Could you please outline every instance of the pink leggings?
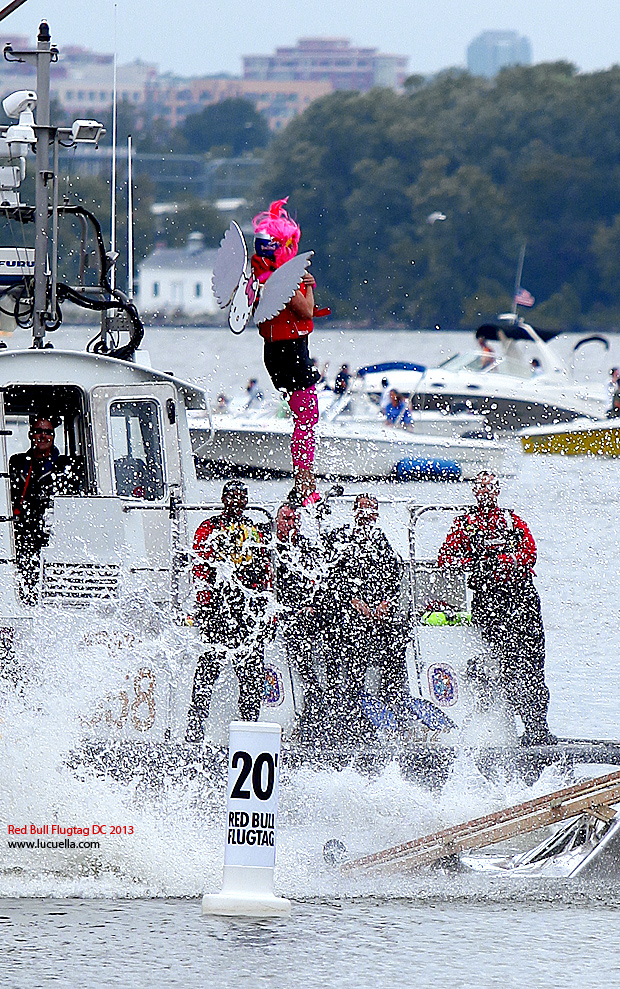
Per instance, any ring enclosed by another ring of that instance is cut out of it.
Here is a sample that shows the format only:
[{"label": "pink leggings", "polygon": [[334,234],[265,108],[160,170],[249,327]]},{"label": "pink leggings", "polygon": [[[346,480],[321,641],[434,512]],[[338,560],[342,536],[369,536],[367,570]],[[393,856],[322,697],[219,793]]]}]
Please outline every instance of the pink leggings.
[{"label": "pink leggings", "polygon": [[290,396],[288,401],[295,421],[291,444],[291,451],[293,467],[303,469],[311,469],[314,460],[315,444],[314,428],[318,422],[319,418],[318,404],[315,386],[295,391]]}]

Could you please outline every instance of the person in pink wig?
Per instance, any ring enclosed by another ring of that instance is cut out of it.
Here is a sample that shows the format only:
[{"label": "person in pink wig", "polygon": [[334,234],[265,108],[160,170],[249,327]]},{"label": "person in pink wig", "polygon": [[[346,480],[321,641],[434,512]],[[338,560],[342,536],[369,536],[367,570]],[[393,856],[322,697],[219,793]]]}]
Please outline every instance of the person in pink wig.
[{"label": "person in pink wig", "polygon": [[[308,338],[313,329],[313,317],[327,315],[330,310],[318,310],[315,305],[314,293],[315,279],[307,270],[295,294],[282,311],[273,318],[259,324],[259,332],[264,340],[264,361],[266,369],[276,389],[285,391],[294,419],[294,428],[291,445],[295,489],[301,503],[307,506],[319,500],[313,468],[315,448],[315,428],[319,419],[316,384],[321,376],[309,357]],[[265,282],[275,270],[297,254],[300,236],[300,227],[289,215],[285,208],[288,198],[271,202],[269,210],[254,216],[255,252],[251,259],[254,275],[261,282]]]}]

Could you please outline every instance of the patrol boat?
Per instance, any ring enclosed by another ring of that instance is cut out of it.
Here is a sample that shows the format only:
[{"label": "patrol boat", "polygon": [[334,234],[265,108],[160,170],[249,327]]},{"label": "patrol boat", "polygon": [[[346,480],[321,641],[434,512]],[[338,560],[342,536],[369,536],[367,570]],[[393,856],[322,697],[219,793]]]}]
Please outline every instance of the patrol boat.
[{"label": "patrol boat", "polygon": [[[188,616],[193,609],[191,549],[197,525],[219,507],[200,499],[187,415],[207,408],[204,391],[152,366],[141,346],[145,330],[134,303],[114,285],[110,275],[117,257],[107,250],[97,217],[81,205],[60,201],[59,148],[86,142],[96,144],[105,130],[96,120],[75,120],[69,128],[50,125],[49,66],[59,58],[46,22],[41,23],[35,50],[22,51],[5,45],[4,58],[36,65],[38,87],[6,96],[2,107],[16,122],[0,129],[0,220],[8,247],[0,252],[0,329],[7,335],[21,328],[31,333],[31,348],[19,347],[16,337],[0,344],[0,704],[8,683],[24,683],[36,675],[36,658],[60,626],[74,650],[106,650],[114,668],[125,670],[116,684],[81,712],[82,742],[74,758],[106,761],[118,776],[139,763],[173,765],[196,758],[196,747],[184,744],[196,660],[204,648]],[[31,474],[17,493],[10,459],[28,450],[33,418],[50,422],[57,450],[75,469],[72,490],[54,490],[37,521],[44,533],[37,552],[25,561],[16,538],[16,520]],[[51,339],[72,306],[100,313],[101,324],[82,352],[55,348]],[[269,720],[293,721],[291,677],[275,658],[267,664],[264,711]],[[236,711],[235,680],[222,675],[208,732],[216,754]],[[21,202],[20,189],[32,153],[36,156],[34,206]],[[265,525],[265,511],[255,509]]]}]

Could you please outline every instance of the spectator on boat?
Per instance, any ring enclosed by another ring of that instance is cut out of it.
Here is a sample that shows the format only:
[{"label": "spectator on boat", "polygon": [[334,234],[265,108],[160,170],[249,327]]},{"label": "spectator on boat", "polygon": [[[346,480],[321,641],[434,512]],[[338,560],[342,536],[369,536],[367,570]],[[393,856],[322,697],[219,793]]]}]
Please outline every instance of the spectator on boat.
[{"label": "spectator on boat", "polygon": [[549,692],[544,678],[545,639],[540,600],[533,582],[536,546],[527,524],[511,510],[498,508],[499,484],[494,474],[482,471],[473,481],[473,492],[478,505],[456,519],[439,551],[438,560],[439,567],[454,567],[469,571],[468,582],[473,591],[472,624],[479,628],[486,647],[499,664],[499,682],[509,702],[520,717],[525,729],[521,741],[523,745],[554,744],[558,741],[550,732],[547,723]]},{"label": "spectator on boat", "polygon": [[544,370],[539,359],[534,357],[531,361],[530,364],[531,373],[533,377],[537,377],[544,373]]},{"label": "spectator on boat", "polygon": [[327,382],[326,377],[327,370],[329,366],[328,361],[323,365],[322,370],[319,366],[319,363],[316,357],[312,357],[310,363],[319,376],[316,385],[320,386],[319,390],[331,390]]},{"label": "spectator on boat", "polygon": [[391,387],[390,389],[389,381],[387,377],[383,377],[381,381],[382,391],[380,402],[380,409],[384,414],[387,407],[390,403]]},{"label": "spectator on boat", "polygon": [[242,720],[254,721],[258,719],[264,687],[264,641],[269,629],[272,607],[273,571],[263,531],[244,514],[248,503],[248,490],[242,482],[233,480],[226,483],[222,491],[223,512],[203,521],[196,532],[193,545],[194,560],[193,571],[196,599],[195,620],[207,649],[198,661],[195,674],[186,737],[187,742],[202,742],[214,685],[224,664],[231,661],[239,683],[239,713]]},{"label": "spectator on boat", "polygon": [[334,713],[342,719],[344,729],[362,736],[374,734],[374,730],[363,709],[366,673],[369,667],[377,666],[381,675],[380,702],[397,707],[407,689],[408,681],[405,657],[406,647],[406,632],[399,610],[402,570],[402,562],[378,524],[378,503],[376,497],[361,493],[355,500],[353,525],[338,529],[330,535],[328,563],[330,568],[321,604],[325,616],[323,620],[330,625],[330,653],[327,676],[331,696],[338,705]]},{"label": "spectator on boat", "polygon": [[264,396],[259,388],[257,379],[253,377],[250,379],[246,388],[247,398],[245,409],[255,408],[263,402]]},{"label": "spectator on boat", "polygon": [[610,407],[607,412],[607,418],[614,418],[620,416],[620,369],[613,367],[610,372]]},{"label": "spectator on boat", "polygon": [[298,735],[309,729],[316,729],[323,716],[325,704],[315,665],[313,650],[319,628],[318,612],[314,604],[315,594],[319,591],[324,570],[321,546],[314,544],[301,533],[301,512],[292,497],[281,505],[276,516],[276,582],[278,610],[278,622],[284,637],[289,665],[297,670],[302,678],[304,694],[303,714],[297,718],[295,729]]},{"label": "spectator on boat", "polygon": [[[319,417],[316,384],[320,377],[309,356],[308,338],[313,329],[313,317],[325,315],[330,311],[316,309],[314,297],[315,278],[306,270],[299,287],[285,308],[272,319],[264,321],[259,325],[259,332],[264,340],[264,364],[275,387],[285,392],[294,418],[294,426],[291,449],[295,486],[300,499],[310,505],[319,500],[313,468],[315,447],[315,429]],[[260,283],[267,281],[274,271],[297,254],[301,230],[284,208],[288,198],[272,202],[269,210],[254,216],[255,252],[251,260],[253,273]]]},{"label": "spectator on boat", "polygon": [[496,356],[487,339],[483,337],[477,337],[482,354],[481,363],[481,367],[484,368],[491,366],[495,360]]},{"label": "spectator on boat", "polygon": [[384,413],[387,423],[394,425],[409,425],[411,421],[411,415],[406,402],[404,396],[392,388],[389,393],[389,401],[385,408]]},{"label": "spectator on boat", "polygon": [[54,496],[77,494],[81,486],[83,474],[81,461],[60,453],[54,442],[55,431],[62,421],[59,417],[44,415],[30,416],[29,432],[30,446],[28,450],[11,456],[9,463],[9,473],[16,555],[16,561],[22,576],[22,593],[25,600],[32,600],[39,573],[41,551],[50,538],[45,525],[45,511],[51,507]]},{"label": "spectator on boat", "polygon": [[341,366],[336,376],[334,384],[334,391],[336,395],[343,395],[349,390],[351,375],[350,369],[348,364],[344,362]]}]

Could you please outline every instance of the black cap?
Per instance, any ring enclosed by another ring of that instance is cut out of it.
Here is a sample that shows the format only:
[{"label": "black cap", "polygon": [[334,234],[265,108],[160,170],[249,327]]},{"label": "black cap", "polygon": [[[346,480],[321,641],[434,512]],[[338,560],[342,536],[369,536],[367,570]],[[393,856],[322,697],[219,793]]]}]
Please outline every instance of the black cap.
[{"label": "black cap", "polygon": [[248,490],[245,484],[239,480],[231,480],[226,482],[222,490],[222,499],[225,497],[234,493],[242,493],[248,496]]}]

